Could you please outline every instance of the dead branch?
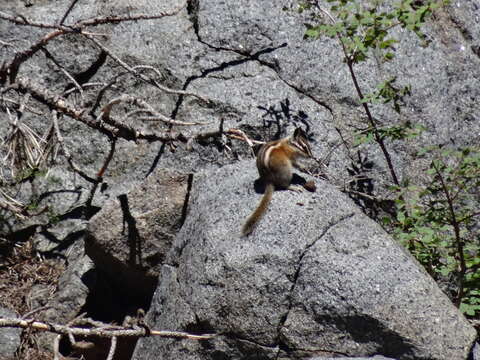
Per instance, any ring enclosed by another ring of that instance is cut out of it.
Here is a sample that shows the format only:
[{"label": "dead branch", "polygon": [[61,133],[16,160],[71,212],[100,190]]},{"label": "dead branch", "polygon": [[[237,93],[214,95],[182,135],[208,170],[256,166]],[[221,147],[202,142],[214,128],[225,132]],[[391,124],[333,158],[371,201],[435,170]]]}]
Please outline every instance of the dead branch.
[{"label": "dead branch", "polygon": [[[156,68],[145,66],[131,67],[116,56],[90,33],[84,31],[87,26],[95,26],[108,23],[115,23],[128,21],[149,20],[158,19],[167,16],[172,16],[178,14],[186,5],[185,3],[169,12],[162,12],[158,14],[150,15],[145,14],[124,16],[110,16],[78,21],[72,25],[64,27],[63,23],[68,15],[77,2],[72,0],[66,12],[58,24],[48,24],[36,22],[21,15],[14,16],[0,11],[0,18],[11,22],[18,25],[30,26],[53,29],[53,31],[43,37],[29,48],[23,51],[17,52],[9,63],[4,63],[0,69],[0,83],[6,83],[7,77],[12,85],[15,81],[21,65],[38,51],[43,50],[47,57],[55,63],[73,83],[82,95],[82,88],[75,80],[73,76],[66,71],[44,47],[49,41],[59,36],[69,33],[79,33],[86,37],[92,41],[117,63],[133,75],[165,92],[196,97],[207,103],[207,99],[199,95],[181,90],[174,90],[159,84],[155,79],[151,79],[138,72],[137,69],[145,69],[154,71],[158,76],[162,76]],[[178,122],[159,113],[150,111],[154,117],[147,120],[158,120],[169,124],[180,125],[192,125],[195,123],[186,123]],[[118,124],[112,124],[117,130],[131,134],[124,134],[130,138],[137,138],[135,134],[132,134],[133,129],[125,126],[119,128]],[[77,111],[76,115],[72,113],[66,115],[72,116],[78,120],[86,120],[87,126],[92,126],[92,119],[87,120]],[[102,129],[102,124],[97,124],[96,129],[101,130],[104,134],[111,133],[113,129]],[[57,102],[57,109],[61,114],[66,112],[61,110],[61,103]],[[155,136],[151,136],[146,137],[156,140]],[[22,83],[22,81],[17,81],[17,85]],[[110,117],[109,121],[114,121]]]},{"label": "dead branch", "polygon": [[[151,78],[151,83],[153,84],[159,89],[167,93],[187,96],[191,96],[196,97],[205,102],[208,102],[208,99],[199,95],[194,93],[181,90],[172,89],[160,84],[155,80]],[[159,78],[161,77],[161,73],[157,69],[152,66],[143,65],[139,65],[132,68],[133,70],[140,69],[145,69],[152,70]]]},{"label": "dead branch", "polygon": [[196,140],[206,140],[210,138],[213,138],[221,136],[224,134],[224,130],[223,128],[224,122],[224,118],[221,118],[218,130],[201,133],[197,134],[195,137]]},{"label": "dead branch", "polygon": [[[153,116],[147,116],[139,117],[140,120],[145,121],[158,121],[163,122],[169,124],[183,126],[205,125],[209,123],[189,122],[185,122],[171,119],[164,115],[157,112],[155,112]],[[151,112],[153,111],[148,111]]]},{"label": "dead branch", "polygon": [[179,13],[186,5],[185,3],[169,12],[163,12],[153,15],[141,14],[130,16],[112,16],[83,20],[69,26],[62,26],[65,20],[77,1],[75,0],[71,4],[66,12],[58,24],[48,24],[37,22],[22,15],[15,15],[17,16],[10,15],[4,12],[0,12],[0,19],[7,20],[17,25],[62,30],[70,32],[77,30],[80,28],[88,26],[95,26],[110,23],[144,20],[152,20],[175,15]]},{"label": "dead branch", "polygon": [[176,15],[187,5],[185,3],[169,12],[161,12],[158,14],[151,15],[143,14],[124,16],[109,16],[83,20],[77,22],[71,25],[67,26],[62,25],[66,17],[71,9],[69,9],[59,24],[49,24],[37,22],[22,15],[15,15],[17,16],[10,15],[4,12],[0,12],[0,18],[11,22],[17,25],[61,30],[71,32],[77,32],[82,28],[89,26],[96,26],[110,23],[114,23],[143,20],[153,20]]},{"label": "dead branch", "polygon": [[[19,104],[19,102],[12,99],[2,96],[1,95],[0,100],[5,103],[9,103],[13,105],[12,107],[18,109],[20,108],[21,104]],[[40,112],[39,111],[27,106],[24,106],[24,109],[29,112],[39,116],[41,116],[44,114]],[[8,105],[4,104],[5,107]]]},{"label": "dead branch", "polygon": [[169,12],[161,12],[158,14],[151,15],[143,14],[124,16],[109,16],[101,18],[96,18],[82,21],[78,22],[77,27],[91,26],[95,26],[104,24],[113,23],[133,21],[144,20],[153,20],[176,15],[183,9],[188,5],[184,2],[183,4]]},{"label": "dead branch", "polygon": [[[13,16],[4,12],[0,12],[0,18],[21,26],[29,26],[55,30],[44,36],[38,41],[26,50],[17,52],[11,62],[2,65],[0,69],[0,83],[5,83],[8,77],[10,83],[14,83],[19,70],[22,64],[50,41],[55,38],[70,33],[80,33],[88,37],[92,36],[84,31],[85,27],[131,21],[146,20],[153,20],[168,16],[173,16],[179,13],[186,5],[186,2],[179,7],[169,12],[162,12],[158,14],[150,15],[143,14],[130,16],[112,16],[89,19],[79,21],[69,26],[62,25],[66,17],[71,9],[68,9],[64,17],[60,22],[59,25],[42,23],[29,19],[22,15]],[[70,5],[73,7],[74,3]]]},{"label": "dead branch", "polygon": [[112,159],[115,152],[116,144],[117,139],[113,137],[110,140],[110,150],[100,170],[98,171],[97,176],[98,181],[101,181],[108,167]]},{"label": "dead branch", "polygon": [[[110,115],[112,107],[122,102],[131,103],[135,105],[139,106],[143,108],[140,112],[146,112],[151,114],[154,116],[148,117],[141,117],[140,120],[159,121],[173,125],[189,126],[196,125],[205,125],[205,123],[191,122],[184,122],[175,120],[168,117],[158,112],[149,104],[145,101],[141,99],[127,94],[124,94],[119,97],[112,100],[102,108],[101,112],[102,112],[101,119],[107,122],[110,121]],[[137,112],[137,111],[127,114],[126,118]]]},{"label": "dead branch", "polygon": [[115,351],[117,343],[117,336],[116,338],[115,336],[111,338],[111,344],[109,352],[107,357],[106,360],[112,360],[115,353]]},{"label": "dead branch", "polygon": [[0,44],[3,46],[8,47],[8,46],[13,47],[15,46],[11,43],[10,43],[0,40]]},{"label": "dead branch", "polygon": [[73,84],[77,89],[79,92],[82,100],[81,104],[83,105],[84,101],[83,89],[73,76],[67,71],[63,65],[58,62],[55,58],[46,48],[42,48],[42,51],[48,59],[50,59],[62,72]]},{"label": "dead branch", "polygon": [[129,328],[96,322],[98,326],[90,328],[80,327],[75,325],[69,326],[32,320],[27,320],[15,318],[0,318],[0,327],[11,327],[36,330],[55,333],[61,335],[69,336],[69,334],[82,337],[90,336],[106,338],[119,337],[138,337],[156,336],[168,338],[198,340],[206,340],[214,338],[217,334],[206,334],[198,335],[177,331],[151,330],[143,327],[133,328]]},{"label": "dead branch", "polygon": [[15,85],[19,91],[29,93],[36,99],[42,103],[59,112],[85,124],[91,128],[99,131],[105,135],[121,138],[128,140],[138,140],[142,139],[150,142],[157,141],[186,141],[186,137],[180,133],[165,132],[165,133],[153,133],[144,132],[122,123],[112,117],[97,119],[91,115],[86,113],[85,109],[78,110],[64,98],[51,92],[51,91],[25,78],[21,77],[16,80]]},{"label": "dead branch", "polygon": [[0,19],[6,20],[16,25],[24,26],[28,26],[49,29],[61,30],[68,31],[73,30],[64,26],[53,24],[40,23],[26,17],[22,15],[11,15],[0,11]]},{"label": "dead branch", "polygon": [[239,140],[245,141],[251,149],[252,147],[253,149],[254,144],[263,144],[266,142],[251,139],[242,131],[238,129],[228,129],[226,133],[228,137]]},{"label": "dead branch", "polygon": [[96,181],[95,179],[87,174],[74,162],[72,157],[67,147],[66,146],[58,124],[58,117],[56,111],[52,111],[52,119],[55,133],[57,140],[60,145],[63,152],[71,168],[83,178],[91,183],[95,183]]},{"label": "dead branch", "polygon": [[[66,33],[66,30],[56,30],[51,32],[34,44],[28,49],[24,51],[18,52],[16,54],[11,62],[7,64],[3,64],[0,70],[0,85],[6,82],[8,76],[10,83],[14,82],[20,67],[22,63],[32,56],[45,45],[51,40],[57,37]],[[1,18],[1,12],[0,15]]]},{"label": "dead branch", "polygon": [[69,6],[67,10],[63,16],[62,17],[59,23],[60,26],[63,25],[64,22],[71,11],[78,1],[79,0],[73,0]]},{"label": "dead branch", "polygon": [[[91,193],[87,204],[90,204],[115,151],[115,143],[118,138],[130,141],[145,140],[149,142],[160,141],[174,147],[177,141],[184,142],[196,138],[194,135],[187,137],[180,132],[172,132],[172,126],[183,126],[204,125],[206,123],[179,121],[162,114],[144,100],[128,95],[124,95],[110,101],[104,97],[107,90],[112,88],[120,77],[129,74],[163,92],[180,96],[192,96],[205,102],[210,102],[207,98],[189,91],[173,89],[161,84],[164,79],[161,72],[154,67],[146,65],[133,66],[118,57],[99,40],[98,34],[94,34],[92,28],[100,25],[143,20],[153,20],[176,15],[186,7],[185,3],[173,10],[154,14],[116,15],[86,19],[75,21],[69,16],[79,0],[71,0],[66,3],[65,9],[55,21],[46,23],[17,14],[9,14],[0,10],[0,19],[15,25],[44,29],[39,37],[22,49],[14,47],[11,57],[0,65],[0,106],[9,115],[13,130],[6,138],[7,143],[5,160],[12,165],[21,160],[27,165],[25,169],[36,169],[61,150],[71,168],[83,178],[93,184]],[[103,62],[107,56],[126,70],[109,81],[91,84],[85,84],[90,78],[79,79],[78,74],[73,74],[47,50],[47,46],[51,41],[72,33],[87,38],[102,50]],[[63,139],[59,123],[62,115],[78,121],[108,137],[111,142],[111,148],[103,166],[96,175],[90,175],[81,169],[75,162]],[[55,92],[35,81],[31,76],[22,76],[21,66],[39,52],[61,70],[69,82],[63,94]],[[142,130],[122,115],[111,114],[113,106],[123,101],[135,105],[136,110],[128,115],[135,115],[135,119],[150,121],[158,121],[170,125],[167,131]],[[20,121],[24,109],[39,115],[47,116],[48,111],[53,118],[52,123],[42,138]],[[24,213],[29,215],[23,206],[0,194],[0,206],[13,211],[18,217]],[[85,107],[86,86],[100,86],[92,108]],[[26,106],[29,97],[49,108],[42,114]],[[71,98],[69,102],[66,96],[74,91],[79,92],[81,101],[78,105]],[[16,95],[5,98],[6,93],[14,91]],[[5,47],[14,45],[1,41]],[[16,100],[23,95],[25,101]],[[23,152],[16,151],[23,148]],[[108,103],[101,108],[104,102]]]},{"label": "dead branch", "polygon": [[54,354],[54,360],[59,360],[61,359],[60,350],[60,343],[62,336],[63,335],[57,335],[54,340],[54,344],[53,348]]},{"label": "dead branch", "polygon": [[156,81],[147,77],[135,70],[138,68],[141,69],[152,69],[157,75],[161,75],[160,74],[157,69],[152,67],[139,65],[139,66],[132,67],[130,66],[118,57],[109,49],[99,41],[93,36],[84,32],[81,33],[89,39],[96,45],[129,73],[142,80],[149,84],[153,85],[164,92],[182,95],[186,95],[196,97],[204,102],[208,102],[208,99],[197,94],[190,92],[179,90],[171,89],[160,84]]}]

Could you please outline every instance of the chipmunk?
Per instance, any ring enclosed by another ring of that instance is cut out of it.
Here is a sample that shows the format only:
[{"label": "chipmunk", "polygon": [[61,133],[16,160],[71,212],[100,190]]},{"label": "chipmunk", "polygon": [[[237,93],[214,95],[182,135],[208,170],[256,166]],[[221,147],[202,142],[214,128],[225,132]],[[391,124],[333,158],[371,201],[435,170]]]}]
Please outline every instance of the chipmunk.
[{"label": "chipmunk", "polygon": [[265,214],[271,200],[275,188],[297,191],[302,191],[301,187],[291,185],[293,174],[293,167],[297,168],[301,170],[302,168],[297,162],[298,157],[313,158],[313,156],[305,132],[300,128],[296,128],[292,136],[278,140],[269,142],[263,145],[258,152],[256,162],[260,177],[266,185],[264,194],[257,208],[247,220],[242,229],[242,236],[248,236],[253,230],[255,226],[264,214]]}]

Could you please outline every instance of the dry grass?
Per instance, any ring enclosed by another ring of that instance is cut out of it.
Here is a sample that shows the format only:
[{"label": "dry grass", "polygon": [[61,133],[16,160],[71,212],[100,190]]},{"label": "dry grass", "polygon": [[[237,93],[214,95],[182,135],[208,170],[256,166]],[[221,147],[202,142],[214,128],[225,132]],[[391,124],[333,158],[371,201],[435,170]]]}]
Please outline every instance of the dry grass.
[{"label": "dry grass", "polygon": [[[11,255],[5,258],[0,258],[0,306],[11,310],[23,317],[37,308],[46,304],[53,296],[57,288],[58,280],[64,269],[64,263],[54,260],[44,260],[34,254],[30,240],[14,248]],[[27,330],[22,333],[21,345],[16,359],[29,360],[37,360],[52,359],[52,354],[37,347],[35,332]]]}]

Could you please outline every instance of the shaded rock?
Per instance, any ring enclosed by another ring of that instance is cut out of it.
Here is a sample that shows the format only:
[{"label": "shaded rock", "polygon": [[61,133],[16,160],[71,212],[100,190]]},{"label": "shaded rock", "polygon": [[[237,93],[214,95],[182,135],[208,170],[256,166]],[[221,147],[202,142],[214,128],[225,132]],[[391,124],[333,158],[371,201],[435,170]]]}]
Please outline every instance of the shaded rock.
[{"label": "shaded rock", "polygon": [[[66,324],[75,318],[84,311],[90,291],[95,288],[96,281],[94,265],[90,258],[85,255],[83,247],[83,241],[78,241],[68,250],[68,265],[58,281],[58,289],[51,300],[46,304],[38,304],[38,306],[43,305],[47,305],[46,310],[40,312],[36,315],[39,319],[53,323]],[[38,339],[39,345],[48,350],[52,350],[53,342],[56,336],[54,333],[45,332],[39,334]]]},{"label": "shaded rock", "polygon": [[256,173],[253,161],[240,163],[200,175],[194,182],[188,216],[168,256],[168,265],[163,266],[159,283],[148,316],[152,328],[217,333],[223,334],[208,342],[199,342],[158,339],[141,339],[133,359],[204,359],[217,358],[244,359],[254,355],[259,359],[306,359],[318,356],[344,355],[365,357],[379,355],[399,359],[426,359],[465,360],[476,337],[475,331],[413,258],[386,234],[380,226],[362,214],[348,198],[326,182],[317,180],[317,194],[276,191],[270,208],[251,237],[239,238],[240,227],[261,197],[252,190]]},{"label": "shaded rock", "polygon": [[182,224],[188,185],[188,176],[176,171],[165,169],[159,169],[142,183],[138,184],[129,192],[107,202],[103,208],[89,223],[85,240],[85,249],[87,254],[93,261],[96,267],[107,275],[116,287],[123,292],[126,298],[150,299],[157,282],[157,277],[165,256],[170,247],[176,233]]},{"label": "shaded rock", "polygon": [[477,341],[474,346],[472,350],[472,359],[475,360],[480,360],[480,346]]},{"label": "shaded rock", "polygon": [[[20,336],[22,332],[22,328],[14,328],[2,327],[0,330],[0,359],[14,359],[14,354],[20,345]],[[7,309],[0,307],[0,318],[17,318],[17,315],[13,312]]]},{"label": "shaded rock", "polygon": [[[124,300],[121,293],[111,283],[110,279],[100,270],[96,268],[92,260],[85,254],[83,241],[78,241],[67,251],[69,264],[58,282],[58,289],[51,300],[47,304],[47,309],[39,312],[35,317],[45,321],[61,324],[67,324],[81,314],[87,317],[106,322],[122,323],[126,313],[136,311],[137,307],[133,309],[131,304]],[[61,347],[62,355],[78,357],[83,355],[85,359],[103,359],[107,357],[110,346],[110,340],[96,337],[86,337],[81,340],[95,344],[90,348],[72,348],[68,340],[64,336]],[[119,338],[117,345],[117,352],[122,355],[117,359],[129,359],[137,340],[133,338]],[[37,345],[51,352],[56,334],[47,332],[38,333]]]},{"label": "shaded rock", "polygon": [[45,319],[54,322],[66,323],[76,317],[81,311],[85,304],[90,291],[94,286],[95,279],[90,275],[94,269],[94,265],[90,258],[86,256],[83,250],[83,242],[78,242],[71,251],[70,263],[60,278],[58,284],[58,290],[50,303],[48,305],[52,308],[44,312]]},{"label": "shaded rock", "polygon": [[[282,11],[283,7],[298,4],[291,1],[248,1],[237,4],[207,0],[201,2],[193,1],[177,15],[153,21],[142,21],[103,26],[110,37],[103,39],[105,45],[130,66],[141,64],[154,66],[162,75],[157,81],[169,87],[198,92],[212,100],[208,105],[188,97],[181,99],[176,95],[153,89],[150,84],[123,77],[103,100],[107,102],[124,93],[130,93],[148,101],[157,110],[181,120],[207,122],[205,126],[182,128],[186,136],[201,131],[217,129],[220,118],[225,118],[225,130],[231,127],[251,130],[273,125],[282,113],[280,103],[290,100],[289,114],[283,114],[280,124],[301,120],[306,114],[310,123],[319,123],[324,129],[316,147],[324,152],[337,147],[333,152],[329,172],[342,178],[349,163],[348,150],[343,148],[336,129],[358,129],[363,116],[337,42],[327,38],[312,42],[303,41],[304,19],[294,11]],[[357,67],[360,82],[367,92],[387,77],[397,75],[402,84],[413,83],[413,96],[406,101],[403,118],[427,125],[426,135],[418,142],[467,144],[477,139],[480,131],[479,108],[478,46],[479,33],[478,8],[474,1],[465,1],[464,7],[452,4],[424,28],[432,44],[425,48],[410,32],[399,32],[395,62],[380,65],[373,60]],[[164,146],[141,142],[119,141],[104,181],[109,186],[105,192],[117,196],[116,189],[148,174],[154,165],[192,171],[230,163],[250,152],[243,142],[227,143],[235,156],[223,156],[221,145],[225,139],[208,142],[193,142],[193,151],[186,150],[187,146],[179,146],[175,152],[165,151]],[[90,174],[95,174],[102,165],[110,146],[102,135],[67,117],[62,122],[61,129],[74,160]],[[91,0],[76,4],[65,23],[97,16],[132,14],[152,14],[173,9],[183,3],[179,0],[154,3],[145,0],[136,1],[133,8],[130,1],[97,2]],[[48,43],[49,52],[72,74],[77,74],[89,68],[99,58],[99,50],[85,37],[71,35]],[[41,206],[48,203],[54,215],[61,215],[73,206],[79,206],[89,193],[90,184],[77,176],[65,176],[69,172],[61,163],[55,171],[62,184],[41,191],[55,190],[55,194],[42,201]],[[61,94],[71,80],[44,55],[32,57],[20,70],[19,75],[27,76]],[[57,23],[67,9],[51,1],[32,2],[28,7],[19,2],[3,1],[4,10],[11,14],[20,14],[39,22]],[[17,51],[26,49],[48,33],[46,29],[20,27],[3,20],[0,29],[7,39],[23,39],[15,46],[3,46],[0,62],[11,61]],[[415,146],[396,142],[389,145],[394,164],[399,173],[413,174],[411,156]],[[374,163],[374,170],[368,175],[378,180],[386,181],[385,161],[377,146],[365,146],[363,150]],[[91,80],[95,82],[108,82],[118,75],[118,65],[109,57]],[[51,124],[43,116],[26,112],[21,119],[41,135]],[[398,122],[398,114],[379,106],[372,108],[374,115],[386,125]],[[29,205],[33,192],[28,182],[22,186],[19,199]],[[24,227],[12,216],[5,227],[0,223],[0,232]],[[165,128],[153,121],[136,125],[150,130],[161,131]],[[94,101],[97,95],[85,91],[86,103]],[[0,133],[7,133],[9,122],[0,122]],[[96,196],[93,203],[101,207],[106,197]],[[376,192],[381,193],[382,182],[376,182]]]},{"label": "shaded rock", "polygon": [[86,225],[84,220],[77,219],[77,220],[68,219],[57,223],[59,224],[43,228],[35,234],[32,240],[32,243],[35,249],[39,253],[50,253],[62,254],[69,248],[72,243],[82,237]]}]

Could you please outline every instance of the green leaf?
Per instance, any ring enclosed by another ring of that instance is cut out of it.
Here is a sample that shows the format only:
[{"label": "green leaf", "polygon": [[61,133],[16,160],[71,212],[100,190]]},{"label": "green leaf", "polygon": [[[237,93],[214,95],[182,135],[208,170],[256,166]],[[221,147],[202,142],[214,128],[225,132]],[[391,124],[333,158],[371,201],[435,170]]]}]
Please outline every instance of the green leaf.
[{"label": "green leaf", "polygon": [[307,30],[306,29],[304,36],[307,38],[311,38],[315,39],[318,38],[320,33],[318,29],[312,28]]},{"label": "green leaf", "polygon": [[460,305],[459,310],[463,313],[469,316],[475,316],[475,315],[480,309],[480,305],[473,305],[463,302]]}]

